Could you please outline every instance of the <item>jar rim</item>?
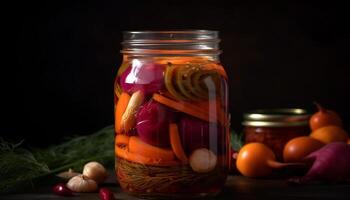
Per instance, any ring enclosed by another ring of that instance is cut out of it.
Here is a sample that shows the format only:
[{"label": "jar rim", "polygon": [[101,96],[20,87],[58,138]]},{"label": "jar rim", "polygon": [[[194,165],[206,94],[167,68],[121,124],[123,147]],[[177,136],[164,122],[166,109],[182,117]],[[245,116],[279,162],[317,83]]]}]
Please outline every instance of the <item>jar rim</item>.
[{"label": "jar rim", "polygon": [[219,31],[211,30],[190,29],[188,30],[158,30],[130,31],[123,31],[123,39],[129,41],[129,40],[146,39],[153,39],[158,36],[158,39],[167,38],[174,40],[180,37],[180,38],[187,37],[185,38],[198,39],[218,39],[219,35]]},{"label": "jar rim", "polygon": [[123,31],[123,33],[217,33],[219,32],[215,30],[199,29],[185,29],[181,30],[137,30]]},{"label": "jar rim", "polygon": [[220,40],[218,31],[210,30],[191,30],[163,30],[127,31],[123,31],[123,42],[121,43],[123,48],[120,52],[124,54],[139,55],[152,55],[156,54],[161,55],[182,55],[191,56],[202,55],[200,56],[212,55],[216,56],[220,54],[219,44]]},{"label": "jar rim", "polygon": [[251,111],[244,114],[244,122],[241,124],[245,126],[264,127],[282,127],[299,126],[303,126],[308,124],[309,119],[311,115],[307,110],[299,108],[281,108],[277,109],[260,109]]}]

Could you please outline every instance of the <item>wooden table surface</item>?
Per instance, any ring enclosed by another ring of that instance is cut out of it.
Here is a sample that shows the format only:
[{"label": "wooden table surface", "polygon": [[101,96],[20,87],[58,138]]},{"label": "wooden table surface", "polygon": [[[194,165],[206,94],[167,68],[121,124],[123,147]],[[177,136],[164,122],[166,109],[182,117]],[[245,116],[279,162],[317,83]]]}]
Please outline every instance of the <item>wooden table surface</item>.
[{"label": "wooden table surface", "polygon": [[[270,200],[279,199],[284,200],[295,199],[299,200],[306,199],[315,199],[319,200],[326,199],[346,199],[350,200],[350,184],[319,184],[296,186],[289,185],[285,180],[263,180],[246,178],[241,176],[229,176],[225,186],[221,194],[212,199],[248,200],[260,199],[272,199]],[[56,200],[65,200],[70,199],[79,200],[83,199],[90,200],[98,200],[99,198],[98,193],[82,194],[78,194],[73,197],[61,197],[51,193],[50,188],[42,188],[39,192],[33,193],[11,194],[0,196],[0,200],[22,200],[26,199],[35,200],[43,199]],[[117,199],[120,200],[131,200],[138,199],[122,192],[112,176],[107,181],[106,187],[110,188],[114,192]]]}]

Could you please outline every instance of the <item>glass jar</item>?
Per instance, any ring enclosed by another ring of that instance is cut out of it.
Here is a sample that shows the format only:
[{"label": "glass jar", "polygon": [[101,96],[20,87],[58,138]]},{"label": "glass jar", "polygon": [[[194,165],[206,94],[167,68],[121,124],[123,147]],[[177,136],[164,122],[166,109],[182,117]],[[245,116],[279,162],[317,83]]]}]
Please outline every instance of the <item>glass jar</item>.
[{"label": "glass jar", "polygon": [[220,51],[218,47],[219,40],[217,31],[197,30],[189,31],[154,31],[124,32],[123,51],[123,61],[118,71],[115,81],[115,134],[116,176],[123,190],[132,195],[142,198],[188,198],[215,195],[219,193],[225,182],[228,172],[229,125],[228,114],[228,96],[227,75],[219,60]]},{"label": "glass jar", "polygon": [[243,125],[245,126],[244,131],[245,139],[245,143],[257,142],[265,144],[271,148],[279,161],[283,161],[283,150],[286,143],[290,140],[296,137],[308,135],[310,134],[310,129],[308,124],[310,116],[305,109],[265,109],[267,110],[260,109],[262,110],[257,110],[244,114],[244,120]]}]

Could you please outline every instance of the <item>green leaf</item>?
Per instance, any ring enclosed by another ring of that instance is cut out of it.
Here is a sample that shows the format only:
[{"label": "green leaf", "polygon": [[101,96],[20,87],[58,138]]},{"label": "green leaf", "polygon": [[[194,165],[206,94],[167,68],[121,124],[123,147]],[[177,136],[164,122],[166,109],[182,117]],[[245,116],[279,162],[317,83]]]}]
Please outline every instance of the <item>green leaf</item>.
[{"label": "green leaf", "polygon": [[231,138],[230,136],[231,140],[231,146],[235,151],[239,151],[242,147],[244,144],[243,138],[243,134],[241,133],[239,134],[232,129],[231,130]]}]

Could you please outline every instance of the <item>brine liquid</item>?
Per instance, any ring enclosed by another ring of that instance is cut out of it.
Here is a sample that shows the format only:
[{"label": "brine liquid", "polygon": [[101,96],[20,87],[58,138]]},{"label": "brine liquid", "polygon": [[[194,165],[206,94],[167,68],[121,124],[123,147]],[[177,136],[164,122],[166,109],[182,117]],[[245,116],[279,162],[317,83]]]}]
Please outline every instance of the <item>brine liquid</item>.
[{"label": "brine liquid", "polygon": [[[220,191],[226,179],[228,171],[229,126],[228,113],[227,76],[221,65],[204,59],[182,58],[162,58],[148,59],[131,59],[122,64],[115,81],[115,116],[116,138],[115,144],[116,162],[116,176],[123,190],[133,195],[144,198],[174,197],[185,198],[215,195]],[[193,153],[198,150],[203,150],[210,153],[211,157],[195,157]]]}]

